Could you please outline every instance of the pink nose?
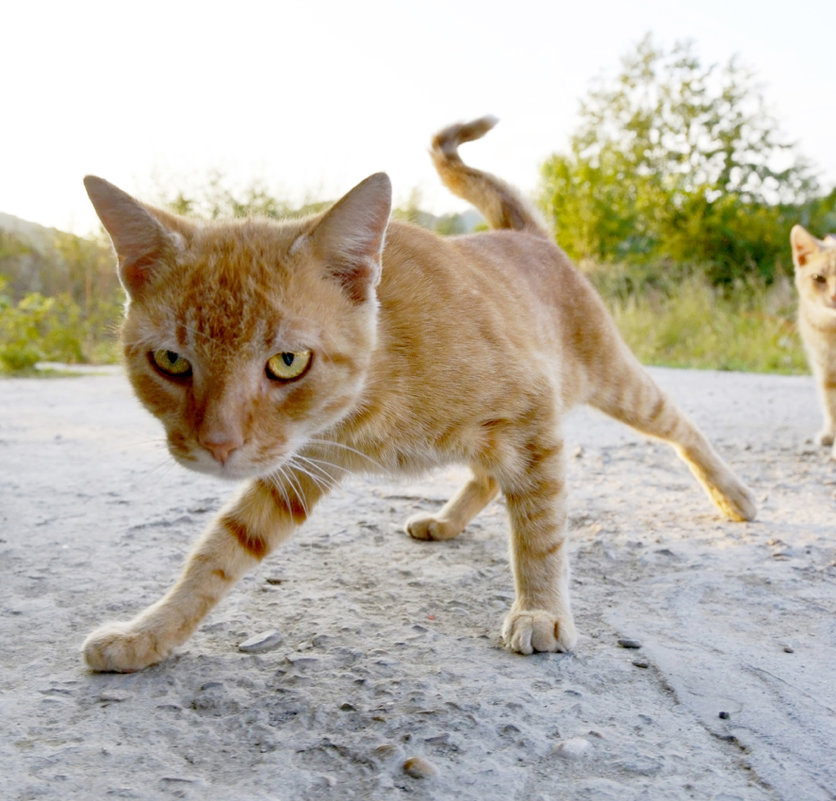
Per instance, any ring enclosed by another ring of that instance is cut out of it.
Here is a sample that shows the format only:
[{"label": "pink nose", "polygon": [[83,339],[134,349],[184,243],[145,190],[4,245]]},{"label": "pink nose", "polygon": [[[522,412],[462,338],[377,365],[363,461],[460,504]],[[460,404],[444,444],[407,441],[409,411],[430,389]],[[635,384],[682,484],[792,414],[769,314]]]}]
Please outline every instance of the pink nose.
[{"label": "pink nose", "polygon": [[243,443],[240,438],[219,433],[220,434],[209,434],[200,436],[199,441],[202,446],[211,453],[215,460],[222,464],[226,463],[229,458]]}]

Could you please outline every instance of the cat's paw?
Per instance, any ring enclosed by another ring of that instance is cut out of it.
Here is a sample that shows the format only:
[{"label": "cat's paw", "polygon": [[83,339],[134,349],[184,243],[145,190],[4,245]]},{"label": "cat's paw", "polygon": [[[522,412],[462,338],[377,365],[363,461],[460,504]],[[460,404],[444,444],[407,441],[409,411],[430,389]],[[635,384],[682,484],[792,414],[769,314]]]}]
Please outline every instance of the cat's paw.
[{"label": "cat's paw", "polygon": [[89,635],[82,647],[85,660],[91,669],[98,672],[113,672],[128,673],[137,671],[161,661],[168,655],[168,649],[161,649],[158,638],[149,631],[135,628],[131,623],[112,623],[98,629]]},{"label": "cat's paw", "polygon": [[415,539],[430,541],[438,541],[452,539],[460,533],[462,529],[449,521],[440,520],[434,517],[426,515],[415,515],[407,520],[405,526],[405,532]]},{"label": "cat's paw", "polygon": [[544,610],[513,611],[507,615],[502,628],[502,639],[507,649],[526,655],[536,652],[568,652],[574,649],[577,642],[577,634],[571,614],[560,617]]},{"label": "cat's paw", "polygon": [[736,522],[741,522],[754,520],[757,514],[757,505],[754,494],[742,484],[736,483],[728,488],[727,486],[723,492],[711,490],[710,492],[713,500],[725,517]]},{"label": "cat's paw", "polygon": [[815,440],[818,445],[825,446],[833,446],[835,438],[833,429],[826,427],[821,430],[817,435]]}]

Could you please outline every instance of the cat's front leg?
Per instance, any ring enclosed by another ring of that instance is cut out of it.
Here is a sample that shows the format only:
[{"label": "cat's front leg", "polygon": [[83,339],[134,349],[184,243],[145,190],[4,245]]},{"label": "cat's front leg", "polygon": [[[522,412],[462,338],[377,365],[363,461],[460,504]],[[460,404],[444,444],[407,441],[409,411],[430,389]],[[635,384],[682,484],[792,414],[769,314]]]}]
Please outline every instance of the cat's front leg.
[{"label": "cat's front leg", "polygon": [[289,535],[295,526],[302,522],[319,495],[316,485],[303,485],[300,480],[287,487],[256,479],[213,521],[194,547],[177,582],[163,597],[130,621],[107,624],[90,634],[83,646],[84,659],[92,670],[111,672],[134,672],[161,661],[189,637],[206,614],[240,578]]},{"label": "cat's front leg", "polygon": [[527,468],[525,475],[511,485],[503,488],[511,521],[511,557],[516,589],[516,599],[503,624],[502,637],[507,648],[523,654],[571,651],[577,643],[577,637],[569,596],[569,569],[567,548],[565,486],[561,441],[547,444],[539,443],[526,450]]},{"label": "cat's front leg", "polygon": [[836,379],[834,379],[832,387],[829,392],[823,388],[820,392],[824,409],[824,422],[822,427],[818,433],[816,439],[817,444],[828,447],[832,446],[831,453],[831,458],[836,459]]},{"label": "cat's front leg", "polygon": [[836,370],[832,369],[829,363],[823,365],[813,360],[812,366],[818,395],[822,411],[823,419],[822,427],[816,437],[816,443],[823,446],[832,447],[831,458],[836,459]]}]

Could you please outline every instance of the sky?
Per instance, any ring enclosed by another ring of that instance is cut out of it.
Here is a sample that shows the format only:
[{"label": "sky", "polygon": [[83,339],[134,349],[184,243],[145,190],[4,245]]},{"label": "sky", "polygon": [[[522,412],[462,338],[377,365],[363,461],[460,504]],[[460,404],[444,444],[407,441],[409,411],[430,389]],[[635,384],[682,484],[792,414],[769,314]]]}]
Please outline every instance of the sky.
[{"label": "sky", "polygon": [[583,3],[554,0],[423,0],[420,4],[398,0],[253,0],[117,3],[110,0],[15,1],[4,13],[0,68],[3,83],[0,134],[0,212],[84,235],[98,228],[80,179],[95,173],[146,201],[198,185],[217,170],[232,189],[258,181],[277,196],[295,201],[335,199],[369,174],[382,170],[392,177],[396,202],[405,203],[416,190],[424,208],[439,213],[467,208],[440,186],[426,151],[433,132],[449,123],[493,113],[501,123],[482,140],[461,150],[465,159],[533,193],[541,163],[552,153],[564,151],[578,122],[579,102],[597,76],[617,74],[621,61],[648,32],[667,50],[678,40],[691,39],[702,64],[724,63],[735,54],[755,74],[780,131],[812,162],[825,189],[836,185],[836,38],[836,4],[829,0],[698,0],[595,0]]}]

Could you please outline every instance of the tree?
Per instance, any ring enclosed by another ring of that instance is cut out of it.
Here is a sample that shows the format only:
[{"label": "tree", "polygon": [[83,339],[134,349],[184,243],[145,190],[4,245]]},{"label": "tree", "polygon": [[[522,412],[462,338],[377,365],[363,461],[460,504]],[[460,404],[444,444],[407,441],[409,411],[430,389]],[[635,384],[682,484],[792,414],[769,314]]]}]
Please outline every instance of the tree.
[{"label": "tree", "polygon": [[614,79],[599,78],[580,107],[580,125],[571,140],[570,153],[553,155],[541,168],[542,205],[555,220],[559,241],[575,258],[611,261],[699,264],[709,269],[716,283],[728,282],[754,269],[770,278],[778,248],[785,249],[790,215],[814,201],[819,188],[808,164],[795,153],[794,145],[782,139],[753,78],[733,57],[726,65],[703,67],[691,42],[678,42],[668,53],[647,36],[622,60],[621,71]]}]

